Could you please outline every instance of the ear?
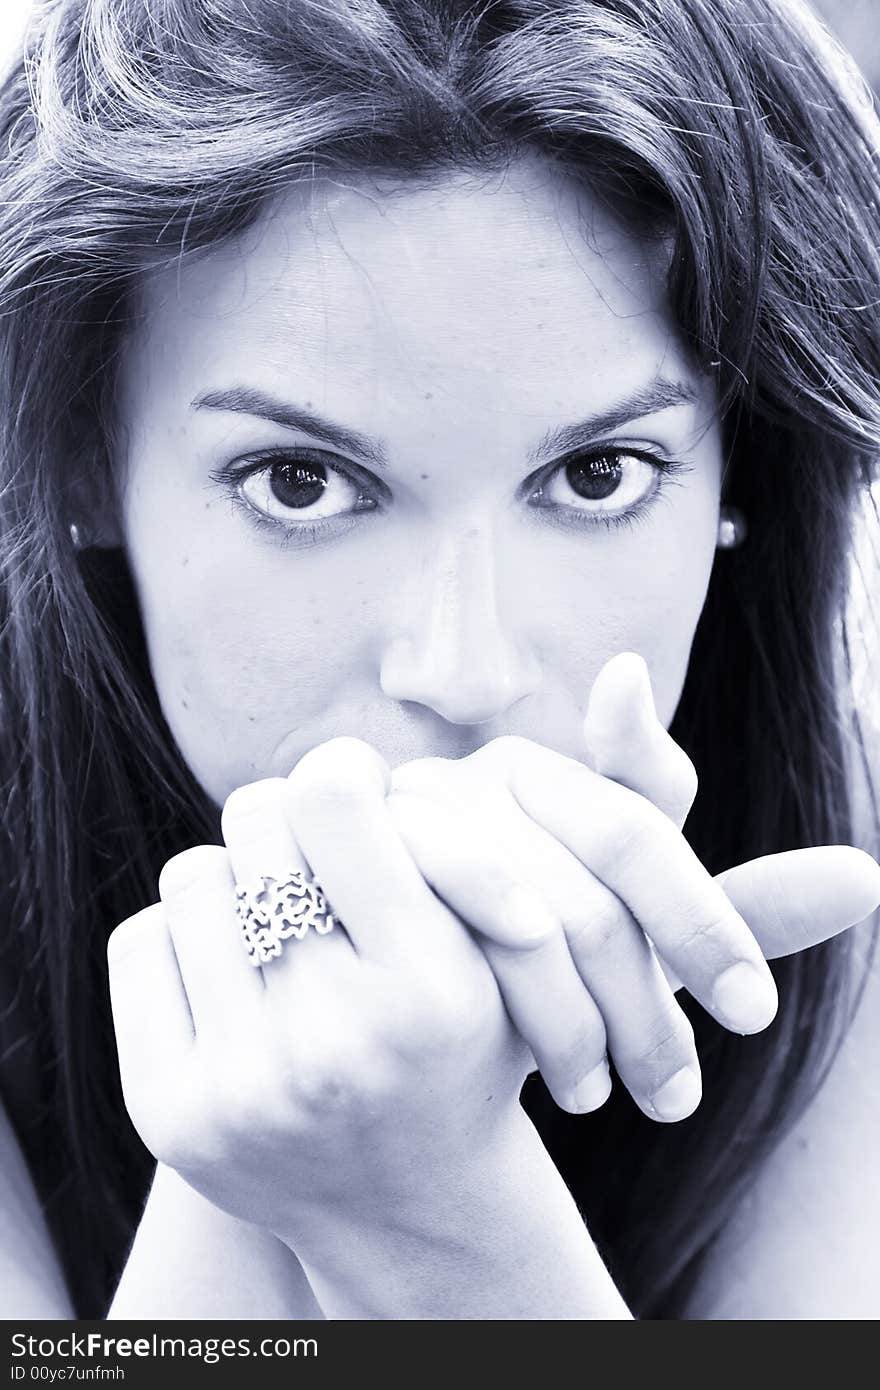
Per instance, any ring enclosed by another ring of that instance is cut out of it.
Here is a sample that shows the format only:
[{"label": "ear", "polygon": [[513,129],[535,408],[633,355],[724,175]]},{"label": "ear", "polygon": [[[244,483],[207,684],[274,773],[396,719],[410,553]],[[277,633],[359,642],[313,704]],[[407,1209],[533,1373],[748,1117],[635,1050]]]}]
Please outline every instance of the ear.
[{"label": "ear", "polygon": [[93,427],[83,432],[90,443],[84,443],[83,434],[79,435],[76,448],[71,451],[71,461],[65,487],[66,513],[68,524],[76,527],[78,548],[115,548],[124,545],[116,475],[104,441],[94,437],[95,432]]}]

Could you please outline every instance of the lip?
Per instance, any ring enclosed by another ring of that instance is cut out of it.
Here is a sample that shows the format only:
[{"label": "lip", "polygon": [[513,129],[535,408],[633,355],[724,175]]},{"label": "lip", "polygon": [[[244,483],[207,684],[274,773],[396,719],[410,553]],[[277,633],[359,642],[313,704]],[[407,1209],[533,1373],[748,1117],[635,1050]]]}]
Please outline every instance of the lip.
[{"label": "lip", "polygon": [[358,726],[341,727],[316,735],[305,730],[293,730],[280,741],[272,758],[273,775],[287,776],[307,752],[332,738],[342,734],[363,739],[376,749],[392,769],[412,761],[431,758],[459,760],[472,754],[489,742],[509,731],[498,729],[491,732],[484,726],[448,726],[444,729],[436,728],[432,731],[418,727],[410,720],[385,720],[373,718],[368,731]]}]

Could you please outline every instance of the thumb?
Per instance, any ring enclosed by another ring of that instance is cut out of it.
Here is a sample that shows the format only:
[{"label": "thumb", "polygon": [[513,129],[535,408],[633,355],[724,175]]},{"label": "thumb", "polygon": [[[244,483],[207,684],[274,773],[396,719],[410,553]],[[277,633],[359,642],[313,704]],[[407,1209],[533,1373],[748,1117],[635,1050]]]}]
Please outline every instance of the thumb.
[{"label": "thumb", "polygon": [[681,829],[696,795],[697,777],[689,757],[673,740],[657,717],[647,665],[641,655],[625,651],[610,659],[597,675],[591,690],[583,726],[584,739],[591,764],[595,771],[650,800]]}]

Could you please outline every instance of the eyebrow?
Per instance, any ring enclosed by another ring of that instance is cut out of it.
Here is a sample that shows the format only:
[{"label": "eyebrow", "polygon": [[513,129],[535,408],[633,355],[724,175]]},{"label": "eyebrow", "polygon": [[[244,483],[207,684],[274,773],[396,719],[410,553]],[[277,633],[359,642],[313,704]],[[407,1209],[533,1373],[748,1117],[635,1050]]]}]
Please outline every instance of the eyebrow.
[{"label": "eyebrow", "polygon": [[[341,451],[355,456],[377,467],[387,467],[387,453],[381,442],[323,417],[308,408],[281,400],[273,395],[248,386],[235,386],[225,389],[210,390],[194,397],[190,408],[233,412],[251,415],[268,420],[288,429],[301,431]],[[553,455],[569,453],[592,443],[600,436],[644,417],[675,406],[695,403],[699,397],[696,388],[688,383],[658,377],[649,384],[590,418],[547,431],[529,453],[530,462],[539,462]]]}]

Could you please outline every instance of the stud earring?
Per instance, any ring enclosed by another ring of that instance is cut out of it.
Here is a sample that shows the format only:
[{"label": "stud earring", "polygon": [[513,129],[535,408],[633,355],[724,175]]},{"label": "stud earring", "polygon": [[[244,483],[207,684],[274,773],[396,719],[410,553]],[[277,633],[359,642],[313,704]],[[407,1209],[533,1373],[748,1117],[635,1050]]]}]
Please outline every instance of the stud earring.
[{"label": "stud earring", "polygon": [[746,538],[748,528],[744,514],[737,508],[725,506],[721,508],[719,519],[717,538],[717,549],[728,550],[738,548]]}]

